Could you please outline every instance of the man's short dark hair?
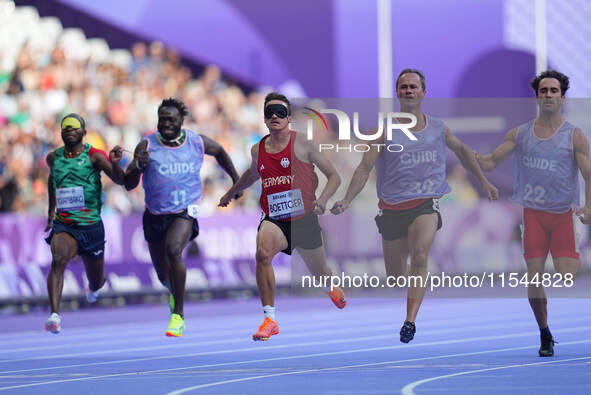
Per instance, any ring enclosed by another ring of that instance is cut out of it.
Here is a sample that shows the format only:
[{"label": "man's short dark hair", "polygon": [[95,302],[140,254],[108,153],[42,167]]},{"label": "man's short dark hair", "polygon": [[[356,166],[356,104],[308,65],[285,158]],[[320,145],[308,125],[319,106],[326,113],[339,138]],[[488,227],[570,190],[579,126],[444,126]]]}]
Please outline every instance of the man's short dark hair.
[{"label": "man's short dark hair", "polygon": [[535,92],[537,98],[540,81],[545,78],[553,78],[558,80],[560,84],[561,92],[561,96],[565,96],[566,91],[569,89],[569,78],[565,75],[555,70],[546,70],[534,78],[531,82],[531,86]]},{"label": "man's short dark hair", "polygon": [[183,119],[189,114],[189,112],[187,108],[183,102],[174,98],[167,98],[162,101],[158,108],[158,112],[160,112],[161,108],[166,107],[176,107],[179,112],[179,113]]},{"label": "man's short dark hair", "polygon": [[287,106],[288,111],[288,115],[291,115],[291,106],[290,102],[287,98],[286,96],[276,92],[272,92],[268,94],[267,94],[264,101],[264,107],[266,107],[267,103],[270,101],[274,100],[278,100],[284,102]]},{"label": "man's short dark hair", "polygon": [[420,79],[421,84],[424,91],[426,90],[425,77],[423,73],[420,70],[411,68],[406,68],[401,71],[396,80],[396,90],[398,87],[398,83],[401,77],[405,74],[414,73],[418,75]]}]

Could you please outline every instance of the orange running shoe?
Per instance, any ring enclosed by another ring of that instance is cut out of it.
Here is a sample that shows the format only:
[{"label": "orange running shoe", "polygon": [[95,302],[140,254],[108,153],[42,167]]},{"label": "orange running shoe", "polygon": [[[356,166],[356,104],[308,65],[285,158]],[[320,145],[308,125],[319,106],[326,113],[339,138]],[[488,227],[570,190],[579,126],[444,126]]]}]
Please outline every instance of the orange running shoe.
[{"label": "orange running shoe", "polygon": [[279,328],[277,322],[273,320],[268,317],[266,317],[256,333],[252,337],[254,341],[267,341],[271,335],[275,335],[279,333]]},{"label": "orange running shoe", "polygon": [[346,301],[344,292],[338,287],[334,287],[331,292],[325,291],[325,292],[330,298],[337,308],[342,309],[346,306],[347,302]]}]

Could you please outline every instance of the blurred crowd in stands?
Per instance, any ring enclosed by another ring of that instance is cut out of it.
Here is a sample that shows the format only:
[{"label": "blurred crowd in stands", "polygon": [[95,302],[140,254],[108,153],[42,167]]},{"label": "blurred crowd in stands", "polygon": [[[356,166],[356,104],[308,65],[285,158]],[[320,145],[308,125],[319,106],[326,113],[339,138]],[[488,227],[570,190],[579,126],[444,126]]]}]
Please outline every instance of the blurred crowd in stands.
[{"label": "blurred crowd in stands", "polygon": [[[110,50],[105,40],[95,38],[87,39],[80,29],[72,28],[64,29],[56,17],[40,17],[32,6],[16,6],[10,1],[0,0],[0,212],[15,212],[45,216],[47,211],[47,188],[48,168],[45,161],[47,153],[62,145],[59,123],[63,116],[72,112],[78,113],[86,119],[87,133],[85,141],[107,152],[117,144],[132,152],[144,134],[157,129],[157,107],[164,98],[174,97],[182,100],[190,111],[183,127],[206,135],[221,143],[230,155],[239,173],[247,169],[250,162],[250,147],[267,133],[262,112],[264,96],[271,88],[266,88],[248,93],[226,78],[216,66],[208,66],[197,76],[185,65],[176,51],[156,41],[149,44],[137,42],[128,50]],[[202,168],[203,194],[200,215],[234,213],[238,210],[257,211],[260,184],[247,190],[241,200],[222,210],[216,208],[219,198],[232,182],[208,155]],[[139,187],[129,193],[104,177],[104,214],[127,213],[144,210],[143,189]],[[450,171],[450,181],[454,184],[453,193],[444,200],[449,204],[472,204],[479,199],[463,168]],[[343,196],[351,176],[362,154],[328,154],[342,174],[343,182],[335,198]],[[374,188],[364,188],[359,204],[374,209],[377,202]],[[330,126],[331,133],[315,133],[313,137],[321,143],[336,142],[337,134]],[[288,84],[279,90],[292,99],[306,95]],[[294,115],[292,126],[298,130],[308,121],[302,114]],[[126,153],[122,162],[124,168],[129,162],[132,154]]]},{"label": "blurred crowd in stands", "polygon": [[[183,65],[177,52],[166,48],[159,41],[148,44],[137,42],[131,49],[131,59],[125,67],[109,62],[97,62],[89,58],[81,60],[66,56],[66,51],[58,45],[46,52],[35,49],[26,44],[20,49],[13,70],[0,70],[0,207],[1,212],[23,212],[39,215],[45,214],[47,209],[47,185],[48,169],[45,162],[46,154],[62,144],[58,121],[66,114],[74,111],[85,117],[87,125],[86,141],[98,148],[107,151],[118,144],[131,152],[144,134],[155,129],[157,124],[157,108],[164,97],[179,97],[188,107],[190,114],[185,120],[184,127],[206,135],[221,143],[231,156],[239,172],[246,169],[250,161],[250,146],[265,134],[262,111],[264,95],[258,92],[246,93],[237,86],[225,80],[217,66],[207,66],[201,75],[194,76],[189,68]],[[214,160],[207,160],[201,173],[204,187],[202,213],[207,214],[214,211],[219,198],[231,182],[216,165]],[[130,193],[106,180],[105,176],[105,213],[116,212],[125,214],[143,209],[143,191],[140,186]],[[257,209],[257,191],[254,187],[234,208]],[[123,167],[130,161],[130,154],[126,154]]]}]

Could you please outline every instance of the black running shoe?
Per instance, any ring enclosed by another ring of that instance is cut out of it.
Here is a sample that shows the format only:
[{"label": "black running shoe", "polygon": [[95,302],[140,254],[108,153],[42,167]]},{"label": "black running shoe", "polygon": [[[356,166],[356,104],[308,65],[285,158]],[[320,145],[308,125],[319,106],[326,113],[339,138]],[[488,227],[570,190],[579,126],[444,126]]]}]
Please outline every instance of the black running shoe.
[{"label": "black running shoe", "polygon": [[553,347],[555,343],[555,342],[552,336],[544,336],[542,337],[541,338],[541,345],[539,351],[539,356],[542,357],[551,357],[554,355],[554,351]]},{"label": "black running shoe", "polygon": [[405,321],[400,331],[400,341],[404,343],[409,343],[414,337],[415,332],[416,334],[416,328],[415,324],[409,321]]}]

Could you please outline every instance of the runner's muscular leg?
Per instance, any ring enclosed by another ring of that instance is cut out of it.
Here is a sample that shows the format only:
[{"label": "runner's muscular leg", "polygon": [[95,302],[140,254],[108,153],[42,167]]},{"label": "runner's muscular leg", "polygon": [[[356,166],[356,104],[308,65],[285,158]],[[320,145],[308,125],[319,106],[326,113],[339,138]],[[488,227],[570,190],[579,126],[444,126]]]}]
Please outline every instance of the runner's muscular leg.
[{"label": "runner's muscular leg", "polygon": [[[556,273],[560,273],[561,276],[559,284],[566,288],[565,281],[568,281],[567,285],[572,281],[574,282],[580,268],[581,264],[580,259],[573,258],[569,257],[558,257],[553,259],[555,269]],[[555,277],[552,277],[552,284],[555,284],[556,280],[559,280]],[[575,283],[571,284],[574,288]]]},{"label": "runner's muscular leg", "polygon": [[272,263],[273,258],[280,252],[288,247],[288,241],[279,227],[270,221],[262,221],[260,228],[257,235],[256,264],[256,276],[257,284],[261,300],[263,306],[274,306],[275,278]]},{"label": "runner's muscular leg", "polygon": [[61,232],[53,235],[51,242],[52,263],[47,279],[47,287],[52,313],[58,313],[62,294],[64,277],[64,272],[69,261],[77,255],[78,251],[78,242],[69,234],[65,232]]},{"label": "runner's muscular leg", "polygon": [[406,320],[414,323],[425,293],[426,287],[425,280],[426,282],[428,255],[436,234],[438,222],[438,214],[435,213],[419,215],[409,226],[408,239],[409,250],[411,258],[410,274],[414,276],[419,276],[423,278],[423,284],[409,284],[407,298],[407,313]]},{"label": "runner's muscular leg", "polygon": [[541,283],[543,277],[546,256],[542,257],[536,258],[526,260],[528,272],[528,280],[532,280],[537,279],[538,284],[532,284],[528,282],[528,300],[540,329],[546,328],[548,326],[547,317],[547,298],[543,287]]},{"label": "runner's muscular leg", "polygon": [[165,241],[160,241],[162,242],[148,243],[148,246],[152,262],[155,270],[157,274],[158,278],[162,285],[171,290],[170,279],[170,266],[168,262],[165,250]]},{"label": "runner's muscular leg", "polygon": [[556,272],[562,274],[563,282],[565,274],[571,274],[573,281],[576,276],[580,268],[581,264],[580,260],[575,258],[565,257],[558,257],[553,259],[554,264]]},{"label": "runner's muscular leg", "polygon": [[409,255],[408,238],[400,238],[402,239],[390,240],[386,240],[382,239],[383,252],[386,272],[386,276],[392,276],[397,277],[406,275],[408,272],[408,257]]},{"label": "runner's muscular leg", "polygon": [[94,258],[89,256],[83,255],[82,257],[83,263],[84,261],[85,270],[89,284],[89,291],[96,291],[101,288],[104,284],[106,280],[104,273],[104,256],[100,258]]},{"label": "runner's muscular leg", "polygon": [[164,249],[169,266],[169,275],[170,283],[175,302],[173,313],[183,315],[184,296],[186,279],[186,268],[182,256],[182,252],[188,243],[193,231],[193,220],[184,219],[179,217],[172,222],[167,231],[166,239],[164,243]]},{"label": "runner's muscular leg", "polygon": [[324,277],[328,278],[328,277],[332,276],[332,270],[328,267],[326,259],[326,255],[325,250],[323,245],[314,249],[306,249],[299,247],[296,248],[297,251],[302,258],[311,274],[315,277],[320,279]]},{"label": "runner's muscular leg", "polygon": [[553,257],[553,261],[556,272],[561,274],[563,281],[566,274],[572,275],[572,280],[576,276],[580,268],[581,263],[579,258],[577,258],[578,252],[578,246],[581,232],[579,220],[570,211],[569,213],[561,214],[558,223],[556,223],[550,235],[550,250]]}]

